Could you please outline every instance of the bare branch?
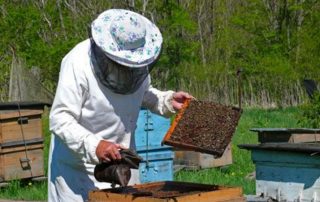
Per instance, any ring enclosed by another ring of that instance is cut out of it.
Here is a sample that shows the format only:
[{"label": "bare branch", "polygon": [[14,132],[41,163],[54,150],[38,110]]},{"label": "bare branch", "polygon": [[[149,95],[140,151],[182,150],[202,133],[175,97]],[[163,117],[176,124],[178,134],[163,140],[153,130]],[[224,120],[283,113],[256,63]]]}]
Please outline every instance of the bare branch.
[{"label": "bare branch", "polygon": [[56,0],[57,8],[58,8],[59,16],[60,21],[63,35],[66,40],[67,38],[64,22],[61,8],[61,4],[60,0]]}]

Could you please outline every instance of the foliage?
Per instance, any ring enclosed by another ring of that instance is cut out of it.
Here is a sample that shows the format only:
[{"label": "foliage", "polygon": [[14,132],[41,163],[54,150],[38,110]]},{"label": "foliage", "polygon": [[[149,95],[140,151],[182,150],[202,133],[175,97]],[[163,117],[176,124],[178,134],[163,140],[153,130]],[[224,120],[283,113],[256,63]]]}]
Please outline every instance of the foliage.
[{"label": "foliage", "polygon": [[198,57],[195,53],[198,49],[198,42],[191,40],[187,40],[192,38],[195,33],[196,29],[196,25],[193,19],[191,19],[187,11],[174,1],[170,0],[158,4],[157,9],[159,13],[159,19],[157,23],[162,33],[164,39],[162,55],[157,65],[158,69],[158,73],[170,70],[170,74],[166,81],[170,87],[176,86],[180,74],[179,65],[182,63],[189,63],[194,61]]},{"label": "foliage", "polygon": [[314,94],[309,102],[305,104],[300,107],[302,112],[299,120],[300,125],[303,127],[320,128],[320,94],[319,92],[314,93]]},{"label": "foliage", "polygon": [[[112,7],[129,9],[139,12],[154,21],[160,29],[164,37],[162,55],[153,73],[156,86],[162,88],[181,89],[187,87],[180,85],[189,81],[191,76],[194,82],[187,85],[191,88],[183,89],[205,88],[208,83],[213,86],[218,86],[222,79],[216,79],[215,74],[222,75],[231,75],[239,68],[245,69],[245,79],[256,82],[246,82],[244,88],[253,90],[244,92],[244,94],[256,93],[247,97],[261,96],[262,91],[277,99],[276,103],[281,103],[283,93],[287,92],[299,91],[293,84],[305,78],[320,80],[319,64],[320,44],[320,5],[320,1],[268,0],[264,1],[256,0],[223,1],[195,0],[182,1],[170,0],[156,0],[152,1],[132,0],[125,1],[67,0],[46,1],[40,0],[26,0],[22,1],[0,0],[0,32],[2,36],[0,40],[0,83],[3,87],[0,92],[0,100],[5,101],[8,87],[12,57],[17,56],[25,60],[27,64],[27,68],[38,67],[42,69],[41,80],[43,85],[54,92],[57,83],[60,63],[65,54],[79,42],[87,38],[87,28],[91,21],[101,12]],[[272,91],[278,87],[275,77],[281,78],[282,90],[276,93]],[[299,99],[295,102],[288,101],[287,105],[298,104],[303,100]],[[289,94],[291,100],[296,98],[295,94]],[[205,98],[207,93],[200,96]],[[299,97],[304,97],[300,92]]]},{"label": "foliage", "polygon": [[[0,70],[3,72],[9,72],[11,61],[13,56],[17,56],[25,59],[29,68],[36,66],[42,69],[41,79],[53,93],[58,78],[60,63],[65,54],[75,45],[79,42],[87,38],[87,26],[95,14],[95,9],[92,9],[92,12],[84,13],[76,10],[72,10],[72,6],[66,2],[63,4],[59,1],[32,1],[28,0],[19,2],[6,0],[2,0],[1,9],[0,31],[2,34],[0,41],[0,52],[4,59],[0,63]],[[101,8],[109,6],[106,2]]]}]

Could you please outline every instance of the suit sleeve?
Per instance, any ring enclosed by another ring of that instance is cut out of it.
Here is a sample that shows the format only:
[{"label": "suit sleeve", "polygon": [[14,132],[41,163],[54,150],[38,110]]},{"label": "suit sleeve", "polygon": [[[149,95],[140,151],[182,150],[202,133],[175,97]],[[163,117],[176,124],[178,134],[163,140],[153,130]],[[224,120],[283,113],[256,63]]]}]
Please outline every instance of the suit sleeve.
[{"label": "suit sleeve", "polygon": [[50,120],[50,131],[59,138],[80,158],[83,162],[88,163],[97,164],[99,161],[95,152],[97,146],[101,139],[79,124],[79,121],[81,117],[81,108],[86,98],[87,92],[87,85],[85,72],[80,69],[74,61],[66,56],[62,61],[58,84],[54,101],[51,109],[49,118]]},{"label": "suit sleeve", "polygon": [[154,113],[161,115],[168,118],[169,117],[176,113],[171,103],[173,96],[174,91],[168,90],[170,91],[161,91],[151,86],[150,83],[151,80],[149,75],[147,82],[146,81],[147,89],[144,95],[142,106],[147,108]]}]

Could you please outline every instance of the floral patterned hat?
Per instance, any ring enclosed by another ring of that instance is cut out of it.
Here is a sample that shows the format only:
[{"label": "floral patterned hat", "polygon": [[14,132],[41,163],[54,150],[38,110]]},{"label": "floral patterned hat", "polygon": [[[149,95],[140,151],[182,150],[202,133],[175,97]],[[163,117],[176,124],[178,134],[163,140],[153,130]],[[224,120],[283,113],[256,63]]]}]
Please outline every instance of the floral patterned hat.
[{"label": "floral patterned hat", "polygon": [[162,42],[162,37],[161,33],[155,24],[140,14],[128,10],[118,9],[111,9],[103,12],[92,22],[91,27],[92,37],[97,46],[101,48],[109,58],[118,63],[129,67],[136,68],[147,66],[156,60],[160,53]]}]

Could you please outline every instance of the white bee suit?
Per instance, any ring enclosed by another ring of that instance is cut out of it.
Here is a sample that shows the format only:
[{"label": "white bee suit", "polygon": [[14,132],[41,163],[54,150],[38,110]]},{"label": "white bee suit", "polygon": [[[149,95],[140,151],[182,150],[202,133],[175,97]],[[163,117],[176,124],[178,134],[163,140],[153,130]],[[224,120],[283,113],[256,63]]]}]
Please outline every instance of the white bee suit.
[{"label": "white bee suit", "polygon": [[[170,102],[172,98],[173,91],[160,91],[150,86],[150,78],[148,77],[137,91],[129,95],[116,94],[111,91],[99,83],[94,74],[90,58],[90,40],[85,40],[79,44],[65,56],[62,62],[57,90],[50,114],[50,129],[52,136],[49,154],[48,195],[48,201],[63,201],[67,202],[76,201],[78,202],[87,200],[89,190],[100,188],[109,188],[111,184],[105,183],[99,183],[94,179],[93,172],[95,166],[99,161],[95,153],[99,141],[103,139],[109,141],[120,144],[126,147],[134,148],[134,131],[136,127],[136,123],[141,106],[147,107],[154,112],[166,116],[170,116],[174,111]],[[136,175],[139,172],[135,172],[133,178],[138,179]],[[131,180],[131,184],[138,182]]]}]

